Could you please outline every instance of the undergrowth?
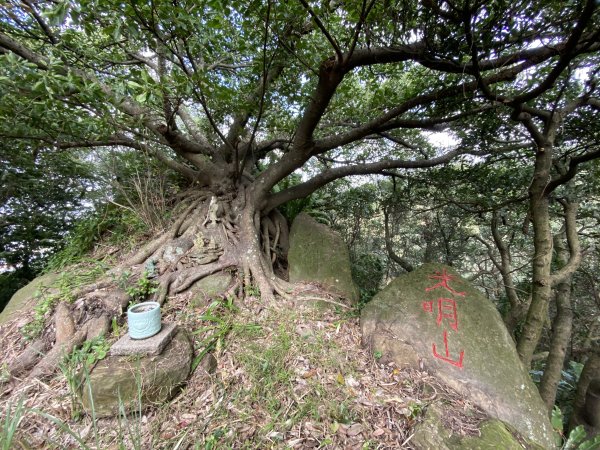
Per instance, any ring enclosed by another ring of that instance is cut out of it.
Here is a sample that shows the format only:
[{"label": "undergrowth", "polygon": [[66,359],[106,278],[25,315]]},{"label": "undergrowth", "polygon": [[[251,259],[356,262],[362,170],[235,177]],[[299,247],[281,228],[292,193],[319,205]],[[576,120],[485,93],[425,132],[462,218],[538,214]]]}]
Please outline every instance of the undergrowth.
[{"label": "undergrowth", "polygon": [[87,217],[80,219],[65,240],[65,244],[62,249],[50,257],[44,271],[47,273],[60,271],[71,265],[86,261],[86,256],[99,243],[109,246],[118,246],[126,249],[132,246],[135,239],[147,231],[147,227],[135,212],[118,208],[113,205],[108,205]]},{"label": "undergrowth", "polygon": [[36,301],[33,320],[26,324],[21,330],[24,337],[29,340],[39,337],[45,328],[46,322],[57,303],[63,301],[71,302],[75,300],[72,293],[79,288],[88,284],[92,283],[105,273],[108,268],[104,263],[89,259],[87,259],[79,265],[71,268],[67,271],[63,271],[51,285],[41,287],[33,294]]}]

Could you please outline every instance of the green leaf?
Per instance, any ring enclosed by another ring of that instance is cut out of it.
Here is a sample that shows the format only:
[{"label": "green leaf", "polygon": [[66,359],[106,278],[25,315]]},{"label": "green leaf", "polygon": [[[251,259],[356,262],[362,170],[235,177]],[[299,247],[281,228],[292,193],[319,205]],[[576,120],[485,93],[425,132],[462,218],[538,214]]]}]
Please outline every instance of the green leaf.
[{"label": "green leaf", "polygon": [[563,450],[571,450],[576,449],[578,444],[582,442],[586,438],[586,433],[584,427],[580,425],[573,429],[570,433],[568,438],[563,447]]},{"label": "green leaf", "polygon": [[563,432],[563,415],[561,410],[556,406],[554,406],[551,416],[551,422],[553,429],[561,433]]}]

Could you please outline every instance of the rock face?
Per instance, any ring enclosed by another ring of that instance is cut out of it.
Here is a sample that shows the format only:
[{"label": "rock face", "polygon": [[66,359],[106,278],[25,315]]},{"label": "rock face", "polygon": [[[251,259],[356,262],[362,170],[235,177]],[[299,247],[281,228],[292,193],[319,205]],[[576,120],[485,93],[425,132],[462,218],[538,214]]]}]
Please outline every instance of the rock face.
[{"label": "rock face", "polygon": [[512,427],[526,438],[545,448],[554,448],[553,436],[546,409],[526,370],[519,360],[514,344],[493,304],[448,266],[429,264],[417,270],[397,278],[375,297],[362,311],[361,320],[363,343],[386,359],[391,360],[402,366],[423,367],[451,387],[479,406],[493,418],[498,418]]},{"label": "rock face", "polygon": [[307,281],[320,283],[326,288],[354,302],[359,301],[359,291],[352,279],[349,254],[346,244],[338,234],[326,226],[317,222],[306,214],[302,213],[297,216],[292,225],[290,233],[290,246],[288,254],[289,276],[291,282]]},{"label": "rock face", "polygon": [[190,289],[192,293],[192,300],[191,302],[192,306],[204,305],[208,303],[210,300],[226,291],[232,282],[232,275],[229,273],[217,273],[206,277],[195,283]]},{"label": "rock face", "polygon": [[[443,419],[445,412],[443,404],[438,402],[429,406],[424,419],[415,429],[411,444],[418,449],[429,450],[433,449],[440,450],[487,450],[491,449],[514,450],[523,450],[523,446],[507,428],[504,423],[496,419],[487,420],[479,426],[479,436],[467,436],[463,437],[453,434],[451,430],[444,426]],[[528,449],[543,450],[540,446],[527,442]]]},{"label": "rock face", "polygon": [[15,293],[0,314],[0,325],[18,316],[20,312],[28,310],[34,307],[36,303],[36,293],[50,286],[55,282],[59,275],[55,273],[50,273],[36,278]]},{"label": "rock face", "polygon": [[181,385],[189,376],[193,354],[192,344],[184,331],[179,331],[161,354],[156,356],[122,357],[109,357],[100,361],[93,369],[89,376],[89,381],[83,382],[82,393],[82,399],[85,410],[91,414],[92,410],[92,397],[94,412],[97,417],[103,417],[120,414],[120,402],[126,412],[139,409],[137,392],[141,393],[142,408],[154,404],[159,404],[170,400],[175,394]]}]

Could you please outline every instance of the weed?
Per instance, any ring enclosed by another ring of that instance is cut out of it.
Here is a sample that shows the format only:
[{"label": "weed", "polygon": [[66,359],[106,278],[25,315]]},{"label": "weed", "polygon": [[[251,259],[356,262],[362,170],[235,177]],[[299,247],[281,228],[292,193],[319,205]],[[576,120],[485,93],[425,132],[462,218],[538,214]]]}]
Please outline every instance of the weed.
[{"label": "weed", "polygon": [[199,342],[199,347],[203,349],[197,355],[192,363],[192,372],[195,370],[206,354],[214,350],[219,351],[223,348],[225,339],[232,330],[254,332],[261,330],[258,326],[253,324],[239,325],[234,322],[234,316],[237,311],[233,297],[229,297],[224,300],[216,300],[211,303],[199,319],[208,324],[193,331],[193,335],[204,335],[203,339]]},{"label": "weed", "polygon": [[376,360],[380,360],[383,356],[383,355],[382,351],[378,350],[376,350],[375,352],[374,350],[373,356]]},{"label": "weed", "polygon": [[21,397],[17,403],[17,404],[13,411],[12,402],[8,402],[4,415],[4,420],[0,424],[0,440],[1,450],[7,450],[13,448],[13,442],[18,427],[23,417],[25,411],[24,404],[24,397]]},{"label": "weed", "polygon": [[244,286],[244,292],[247,297],[260,297],[260,290],[258,286],[252,285],[248,285]]},{"label": "weed", "polygon": [[103,336],[86,341],[81,348],[76,348],[68,355],[64,359],[59,366],[67,382],[71,396],[72,417],[77,418],[81,411],[81,399],[80,395],[83,383],[88,377],[89,372],[96,362],[103,359],[107,356],[110,346]]},{"label": "weed", "polygon": [[38,300],[34,309],[34,319],[21,328],[21,332],[27,340],[32,340],[40,336],[45,328],[47,319],[57,303],[61,301],[73,301],[72,292],[82,286],[93,282],[103,274],[107,270],[107,266],[100,262],[93,260],[89,260],[87,265],[82,265],[67,272],[63,272],[51,286],[43,288],[33,296]]},{"label": "weed", "polygon": [[119,411],[118,422],[119,428],[118,435],[118,439],[121,443],[119,447],[123,449],[128,448],[123,445],[126,437],[127,437],[132,447],[136,450],[142,450],[142,433],[141,429],[142,409],[142,389],[141,370],[137,369],[135,374],[136,388],[137,411],[132,412],[131,416],[136,419],[135,424],[132,425],[125,408],[125,404],[121,398],[120,393],[118,391],[119,403]]},{"label": "weed", "polygon": [[158,289],[158,283],[154,280],[148,278],[148,272],[144,271],[141,276],[134,285],[126,288],[126,292],[129,296],[132,304],[140,302],[144,300],[151,294],[155,293]]}]

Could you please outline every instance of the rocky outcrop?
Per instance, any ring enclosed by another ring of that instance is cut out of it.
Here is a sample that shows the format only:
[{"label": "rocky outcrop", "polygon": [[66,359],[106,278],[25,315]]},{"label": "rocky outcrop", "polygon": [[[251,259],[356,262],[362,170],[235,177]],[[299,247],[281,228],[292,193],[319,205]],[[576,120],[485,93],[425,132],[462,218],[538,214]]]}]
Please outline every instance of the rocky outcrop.
[{"label": "rocky outcrop", "polygon": [[515,437],[516,432],[508,428],[502,421],[495,419],[486,420],[478,426],[478,435],[470,436],[461,436],[455,433],[444,424],[444,417],[447,412],[442,402],[437,402],[429,406],[422,422],[416,426],[411,441],[412,446],[421,450],[488,450],[492,449],[513,450],[523,450],[523,443],[529,450],[544,450],[544,448],[520,438]]},{"label": "rocky outcrop", "polygon": [[297,216],[292,225],[290,235],[290,246],[288,254],[289,278],[291,282],[316,282],[326,289],[340,295],[353,302],[357,302],[359,298],[359,291],[352,278],[350,261],[348,249],[342,238],[335,232],[328,227],[319,223],[306,214],[302,213]]},{"label": "rocky outcrop", "polygon": [[38,295],[42,293],[42,291],[48,290],[47,295],[57,291],[50,288],[60,275],[52,272],[36,278],[28,284],[16,292],[11,298],[0,314],[0,325],[9,321],[17,317],[22,312],[31,310],[36,304]]},{"label": "rocky outcrop", "polygon": [[528,439],[545,448],[554,447],[552,428],[548,419],[547,411],[527,371],[518,358],[515,347],[494,305],[451,268],[440,265],[430,264],[394,280],[363,309],[361,319],[363,342],[384,359],[392,360],[400,366],[423,367],[443,382],[480,407],[491,417],[500,419]]},{"label": "rocky outcrop", "polygon": [[179,331],[161,353],[156,356],[112,356],[104,359],[97,363],[86,380],[82,384],[82,400],[85,410],[91,414],[92,408],[96,417],[104,417],[119,414],[121,409],[126,412],[139,410],[139,397],[143,408],[155,404],[161,404],[171,399],[190,374],[193,352],[193,347],[188,337],[184,331]]},{"label": "rocky outcrop", "polygon": [[191,306],[202,306],[206,304],[211,300],[227,291],[227,289],[232,283],[232,273],[224,272],[207,276],[197,282],[189,289],[192,294]]}]

